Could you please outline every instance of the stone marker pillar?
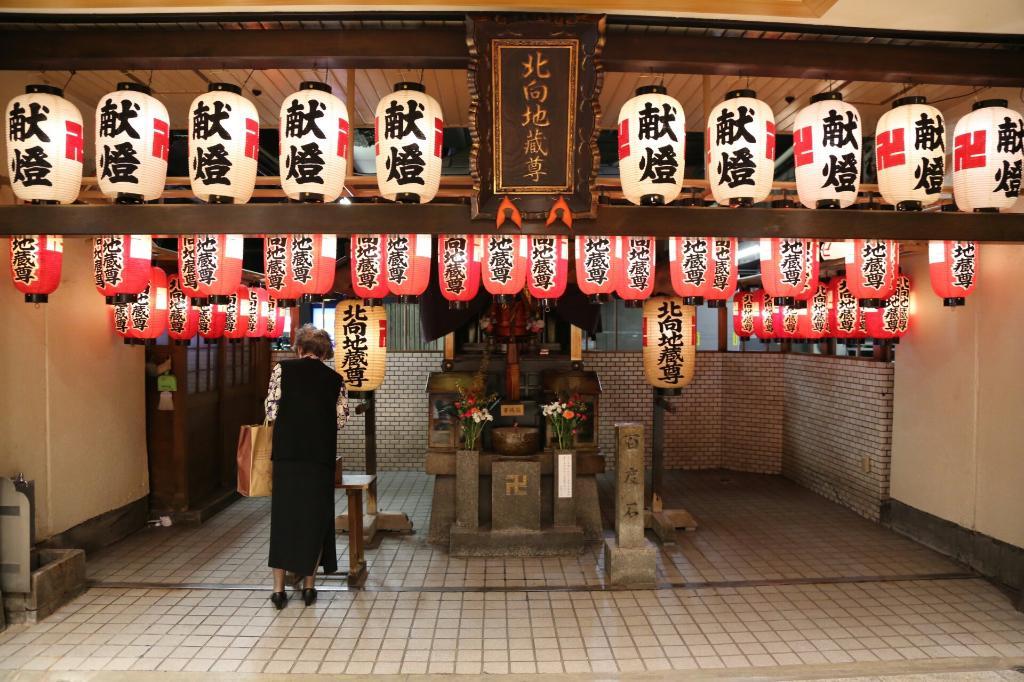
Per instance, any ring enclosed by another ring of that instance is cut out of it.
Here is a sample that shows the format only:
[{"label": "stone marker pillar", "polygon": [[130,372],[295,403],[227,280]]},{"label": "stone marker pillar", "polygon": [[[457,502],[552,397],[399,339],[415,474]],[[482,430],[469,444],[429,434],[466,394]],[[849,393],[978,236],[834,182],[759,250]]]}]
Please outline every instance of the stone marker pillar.
[{"label": "stone marker pillar", "polygon": [[456,455],[456,525],[463,528],[476,529],[479,523],[479,464],[480,452],[473,450],[457,450]]},{"label": "stone marker pillar", "polygon": [[553,525],[557,527],[577,526],[575,505],[576,487],[576,461],[577,457],[575,451],[556,449],[553,454]]},{"label": "stone marker pillar", "polygon": [[541,476],[540,463],[537,458],[509,459],[496,459],[492,460],[492,531],[518,529],[540,531],[541,515],[540,480]]},{"label": "stone marker pillar", "polygon": [[644,536],[644,454],[642,425],[633,423],[624,423],[615,425],[616,436],[615,539],[605,539],[605,570],[611,585],[654,586],[656,577],[656,557],[654,547],[648,544]]}]

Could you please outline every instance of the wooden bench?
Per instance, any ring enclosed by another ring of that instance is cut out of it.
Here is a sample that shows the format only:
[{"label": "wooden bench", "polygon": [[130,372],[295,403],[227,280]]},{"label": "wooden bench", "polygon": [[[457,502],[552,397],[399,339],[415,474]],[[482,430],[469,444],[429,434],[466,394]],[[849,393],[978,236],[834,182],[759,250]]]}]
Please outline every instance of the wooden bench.
[{"label": "wooden bench", "polygon": [[363,492],[369,490],[375,480],[376,476],[370,475],[341,474],[340,465],[335,480],[335,489],[346,489],[348,505],[349,569],[347,581],[350,586],[360,586],[365,582],[367,575],[367,569],[364,554],[363,507]]}]

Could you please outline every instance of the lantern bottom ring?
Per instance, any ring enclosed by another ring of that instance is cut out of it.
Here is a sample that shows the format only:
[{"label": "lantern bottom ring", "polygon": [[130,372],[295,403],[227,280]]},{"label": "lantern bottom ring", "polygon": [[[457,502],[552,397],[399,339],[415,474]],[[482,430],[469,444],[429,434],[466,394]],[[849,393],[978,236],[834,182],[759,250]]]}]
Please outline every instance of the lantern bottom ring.
[{"label": "lantern bottom ring", "polygon": [[108,305],[113,305],[116,303],[115,298],[114,296],[105,296],[105,304]]},{"label": "lantern bottom ring", "polygon": [[973,209],[973,213],[999,213],[1000,209],[996,207],[984,207],[982,208],[977,208]]},{"label": "lantern bottom ring", "polygon": [[792,307],[795,303],[795,297],[774,297],[773,300],[774,304],[780,306],[787,306]]},{"label": "lantern bottom ring", "polygon": [[132,294],[120,293],[122,294],[117,294],[113,297],[113,301],[115,304],[120,303],[120,304],[129,303],[135,303],[138,298],[138,294]]},{"label": "lantern bottom ring", "polygon": [[178,346],[186,346],[190,345],[191,341],[190,339],[188,340],[184,340],[178,339],[173,341],[173,345]]},{"label": "lantern bottom ring", "polygon": [[304,192],[300,192],[298,196],[299,203],[324,203],[324,194],[320,193]]},{"label": "lantern bottom ring", "polygon": [[198,307],[209,305],[209,299],[201,297],[191,298],[191,305]]},{"label": "lantern bottom ring", "polygon": [[25,302],[39,304],[48,302],[48,295],[44,294],[25,294]]},{"label": "lantern bottom ring", "polygon": [[715,309],[722,308],[726,307],[726,301],[722,299],[709,299],[705,301],[706,308]]},{"label": "lantern bottom ring", "polygon": [[499,294],[494,296],[495,302],[502,307],[507,307],[516,299],[515,295]]},{"label": "lantern bottom ring", "polygon": [[807,300],[798,300],[794,299],[792,303],[788,306],[795,310],[803,310],[807,309]]},{"label": "lantern bottom ring", "polygon": [[136,193],[118,192],[115,198],[115,203],[121,205],[136,205],[144,203],[144,196]]},{"label": "lantern bottom ring", "polygon": [[419,194],[407,192],[395,194],[395,203],[417,204],[421,203]]},{"label": "lantern bottom ring", "polygon": [[539,306],[541,310],[545,312],[549,312],[555,308],[554,303],[552,299],[544,298],[538,300]]},{"label": "lantern bottom ring", "polygon": [[663,388],[659,387],[655,389],[655,394],[659,396],[678,396],[682,395],[682,388]]},{"label": "lantern bottom ring", "polygon": [[965,297],[948,297],[943,299],[943,305],[946,307],[955,307],[964,306],[966,302]]},{"label": "lantern bottom ring", "polygon": [[400,302],[406,304],[411,304],[419,302],[419,296],[413,295],[401,295],[400,298]]},{"label": "lantern bottom ring", "polygon": [[364,299],[363,302],[364,306],[369,307],[379,307],[383,306],[383,299],[377,298],[370,298],[368,299]]},{"label": "lantern bottom ring", "polygon": [[591,304],[601,304],[606,303],[611,301],[611,294],[594,294],[588,297],[588,299]]},{"label": "lantern bottom ring", "polygon": [[839,200],[835,199],[820,199],[816,201],[815,208],[818,209],[837,209],[841,208]]},{"label": "lantern bottom ring", "polygon": [[628,299],[624,301],[625,307],[633,309],[638,308],[642,308],[644,303],[642,300],[636,299]]},{"label": "lantern bottom ring", "polygon": [[450,310],[468,310],[468,302],[460,301],[449,301],[448,305]]},{"label": "lantern bottom ring", "polygon": [[684,305],[699,305],[703,304],[705,299],[699,296],[691,296],[687,297],[682,297],[682,301]]},{"label": "lantern bottom ring", "polygon": [[923,203],[920,201],[909,200],[898,202],[896,206],[896,210],[902,212],[906,212],[921,211],[923,207]]},{"label": "lantern bottom ring", "polygon": [[227,295],[213,295],[208,297],[208,302],[213,304],[222,305],[227,305],[232,301],[231,296]]},{"label": "lantern bottom ring", "polygon": [[640,206],[662,206],[666,203],[663,195],[657,194],[646,194],[641,196],[640,201]]},{"label": "lantern bottom ring", "polygon": [[754,201],[753,197],[735,197],[729,199],[728,206],[731,208],[742,208],[751,207],[754,205]]},{"label": "lantern bottom ring", "polygon": [[321,294],[304,294],[301,298],[302,302],[311,303],[321,302],[325,300],[325,296]]},{"label": "lantern bottom ring", "polygon": [[867,298],[865,299],[858,299],[858,305],[862,308],[875,308],[873,309],[884,308],[888,305],[886,299],[872,298]]},{"label": "lantern bottom ring", "polygon": [[208,204],[234,204],[235,202],[234,197],[222,195],[210,194],[208,197]]}]

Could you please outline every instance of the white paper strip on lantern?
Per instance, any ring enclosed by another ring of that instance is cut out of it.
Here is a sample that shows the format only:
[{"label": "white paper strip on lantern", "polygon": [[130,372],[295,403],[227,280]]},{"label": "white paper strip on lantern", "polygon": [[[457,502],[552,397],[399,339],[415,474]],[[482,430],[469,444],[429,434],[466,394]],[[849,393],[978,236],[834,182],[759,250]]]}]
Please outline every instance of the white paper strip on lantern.
[{"label": "white paper strip on lantern", "polygon": [[123,82],[117,84],[117,90],[101,97],[96,112],[95,158],[97,183],[104,195],[115,199],[120,203],[136,203],[157,200],[163,192],[166,179],[169,144],[169,117],[165,106],[152,96],[148,87],[134,82]]},{"label": "white paper strip on lantern", "polygon": [[328,84],[314,81],[303,81],[298,91],[284,98],[281,106],[279,128],[280,139],[279,170],[282,189],[290,199],[315,202],[334,202],[342,193],[345,179],[350,131],[346,105],[332,91]]},{"label": "white paper strip on lantern", "polygon": [[78,109],[64,97],[61,89],[50,85],[31,84],[26,87],[26,93],[15,97],[7,104],[6,114],[7,167],[13,192],[21,200],[36,203],[72,204],[78,196],[83,172],[84,143],[82,118]]},{"label": "white paper strip on lantern", "polygon": [[881,116],[876,126],[875,151],[879,190],[884,200],[902,211],[919,210],[940,198],[945,166],[945,129],[944,118],[937,108],[927,105],[925,97],[914,96],[895,99],[892,109]]},{"label": "white paper strip on lantern", "polygon": [[997,211],[1010,208],[1019,198],[1024,154],[1024,116],[1007,107],[1007,100],[991,99],[977,102],[971,111],[957,122],[953,137],[953,173],[954,195],[958,208],[963,211]]},{"label": "white paper strip on lantern", "polygon": [[188,127],[190,180],[193,193],[202,200],[211,203],[247,203],[254,192],[259,147],[259,117],[254,105],[241,94],[241,87],[228,83],[210,83],[209,91],[195,98],[190,107]]},{"label": "white paper strip on lantern", "polygon": [[433,199],[439,187],[441,172],[441,160],[443,141],[443,118],[442,109],[435,99],[426,94],[424,86],[418,83],[403,82],[395,84],[395,91],[383,97],[377,105],[375,116],[375,148],[377,180],[381,195],[388,200],[410,203],[426,203]]},{"label": "white paper strip on lantern", "polygon": [[716,202],[723,205],[748,206],[764,200],[770,192],[774,176],[775,142],[775,122],[772,110],[765,102],[757,99],[754,90],[737,90],[728,93],[725,100],[712,110],[705,133],[706,175]]},{"label": "white paper strip on lantern", "polygon": [[793,154],[798,195],[802,204],[808,208],[845,208],[855,202],[859,188],[862,166],[861,133],[860,116],[856,108],[844,102],[840,92],[831,91],[812,96],[809,105],[798,112],[793,133]]},{"label": "white paper strip on lantern", "polygon": [[636,95],[622,105],[618,120],[618,147],[619,169],[623,194],[631,203],[639,205],[663,205],[677,198],[682,188],[685,164],[685,118],[683,106],[675,99],[668,96],[665,86],[651,85],[636,89]]}]

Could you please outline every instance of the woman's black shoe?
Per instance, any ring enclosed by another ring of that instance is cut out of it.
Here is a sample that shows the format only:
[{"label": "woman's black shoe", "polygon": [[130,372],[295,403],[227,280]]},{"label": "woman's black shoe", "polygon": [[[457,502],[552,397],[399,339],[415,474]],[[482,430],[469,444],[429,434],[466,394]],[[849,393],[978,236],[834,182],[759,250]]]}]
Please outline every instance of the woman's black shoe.
[{"label": "woman's black shoe", "polygon": [[314,588],[304,588],[302,591],[302,595],[304,602],[306,606],[312,605],[317,599],[317,590]]},{"label": "woman's black shoe", "polygon": [[281,610],[287,605],[288,601],[287,594],[283,591],[279,592],[272,592],[270,599],[273,604],[277,610]]}]

